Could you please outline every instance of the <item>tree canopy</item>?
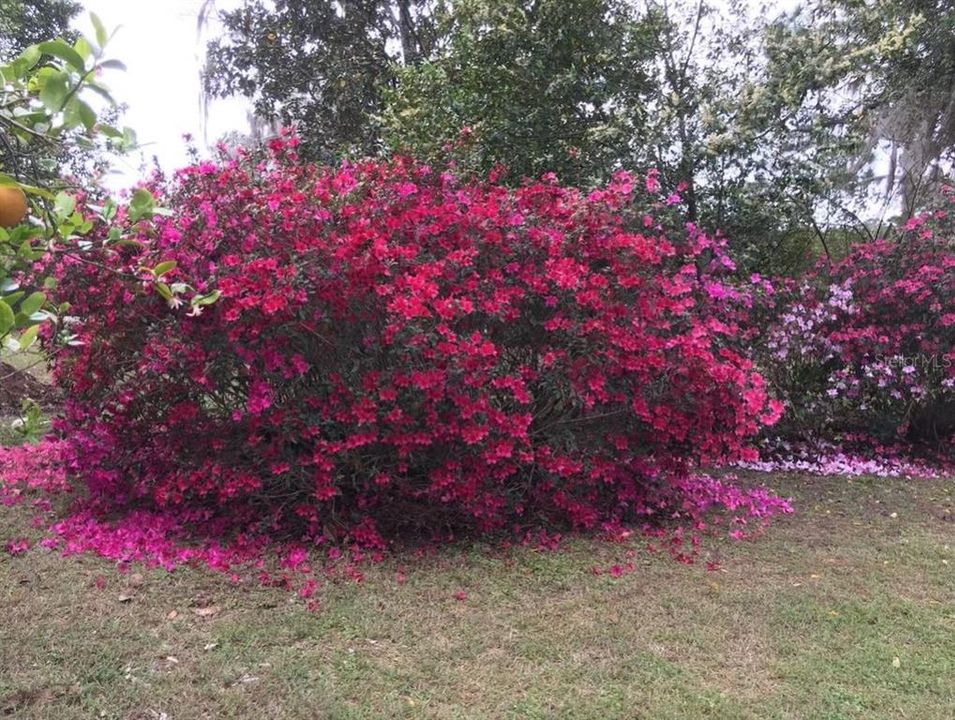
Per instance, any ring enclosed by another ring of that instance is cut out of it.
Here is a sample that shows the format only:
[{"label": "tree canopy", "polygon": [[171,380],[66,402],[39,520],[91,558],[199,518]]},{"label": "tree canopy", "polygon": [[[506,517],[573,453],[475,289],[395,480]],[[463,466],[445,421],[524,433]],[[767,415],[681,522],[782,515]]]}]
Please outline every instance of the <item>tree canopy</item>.
[{"label": "tree canopy", "polygon": [[651,62],[658,48],[654,19],[639,16],[628,3],[603,0],[542,0],[517,4],[510,0],[461,0],[435,17],[440,44],[432,59],[397,70],[397,82],[385,89],[384,138],[387,146],[433,157],[442,153],[443,146],[465,128],[474,134],[471,160],[484,171],[497,164],[507,165],[515,179],[554,171],[562,180],[585,185],[605,180],[614,169],[638,154],[647,141],[647,113],[640,100],[652,90]]},{"label": "tree canopy", "polygon": [[211,95],[243,94],[252,99],[257,115],[297,127],[305,156],[325,160],[398,151],[430,160],[454,161],[461,170],[486,172],[499,164],[507,167],[511,184],[552,171],[565,182],[592,188],[618,168],[657,168],[668,187],[680,187],[690,220],[730,235],[744,268],[796,269],[817,253],[837,254],[849,238],[867,239],[888,213],[909,217],[936,196],[955,154],[955,17],[950,0],[892,0],[874,4],[835,0],[807,0],[789,12],[756,11],[743,2],[712,4],[706,0],[652,0],[641,6],[626,0],[368,0],[310,2],[246,0],[237,10],[221,13],[226,34],[209,45],[205,87]]},{"label": "tree canopy", "polygon": [[425,0],[399,0],[390,3],[379,0],[282,0],[267,4],[258,0],[249,0],[236,10],[219,13],[225,32],[209,44],[204,84],[211,97],[239,94],[250,97],[259,116],[297,126],[305,142],[303,150],[309,157],[327,159],[346,153],[373,154],[380,146],[376,117],[382,110],[382,89],[394,80],[396,62],[414,62],[430,53],[433,40],[430,3]]},{"label": "tree canopy", "polygon": [[29,46],[59,37],[70,40],[75,40],[75,33],[70,30],[70,21],[78,15],[82,7],[81,3],[71,0],[0,0],[0,60],[10,60]]}]

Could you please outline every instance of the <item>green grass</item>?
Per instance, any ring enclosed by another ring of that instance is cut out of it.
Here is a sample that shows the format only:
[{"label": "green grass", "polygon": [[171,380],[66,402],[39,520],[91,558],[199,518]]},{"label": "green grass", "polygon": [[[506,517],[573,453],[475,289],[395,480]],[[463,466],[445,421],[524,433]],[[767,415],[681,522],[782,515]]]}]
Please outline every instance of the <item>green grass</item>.
[{"label": "green grass", "polygon": [[[558,554],[521,549],[504,554],[477,547],[449,549],[427,559],[403,559],[409,581],[398,586],[393,561],[368,569],[366,582],[331,584],[320,590],[321,610],[309,614],[296,596],[246,585],[236,587],[203,571],[145,572],[141,586],[94,557],[61,559],[36,549],[21,557],[0,556],[0,718],[270,718],[618,718],[654,720],[712,718],[863,720],[889,719],[952,720],[955,703],[955,482],[826,479],[774,477],[776,490],[796,496],[798,515],[779,521],[757,542],[709,544],[724,566],[717,573],[638,553],[638,570],[617,580],[592,575],[589,568],[621,560],[622,547],[578,539]],[[0,509],[0,541],[22,533],[30,517],[25,508]],[[214,604],[221,610],[202,618],[194,610]],[[105,575],[106,588],[95,589],[96,575]],[[463,603],[453,597],[461,589],[469,595]]]}]

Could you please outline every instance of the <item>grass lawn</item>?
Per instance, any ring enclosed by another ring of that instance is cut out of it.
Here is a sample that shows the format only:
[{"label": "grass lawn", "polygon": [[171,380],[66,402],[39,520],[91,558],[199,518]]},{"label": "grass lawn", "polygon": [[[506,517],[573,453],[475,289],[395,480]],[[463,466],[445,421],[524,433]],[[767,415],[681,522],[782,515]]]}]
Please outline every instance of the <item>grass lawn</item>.
[{"label": "grass lawn", "polygon": [[[797,499],[797,515],[780,520],[757,542],[710,543],[725,565],[716,573],[638,552],[636,571],[616,579],[589,571],[623,559],[624,548],[580,539],[558,553],[521,549],[504,554],[477,547],[450,549],[424,560],[406,559],[407,583],[398,585],[393,562],[369,568],[364,584],[330,584],[319,591],[321,610],[309,614],[298,598],[277,590],[235,586],[208,572],[185,570],[119,575],[104,561],[90,557],[62,559],[37,548],[19,557],[0,554],[0,718],[227,718],[551,718],[610,719],[778,718],[951,720],[955,715],[955,482],[776,477],[773,488]],[[30,511],[0,507],[0,540],[23,534]]]}]

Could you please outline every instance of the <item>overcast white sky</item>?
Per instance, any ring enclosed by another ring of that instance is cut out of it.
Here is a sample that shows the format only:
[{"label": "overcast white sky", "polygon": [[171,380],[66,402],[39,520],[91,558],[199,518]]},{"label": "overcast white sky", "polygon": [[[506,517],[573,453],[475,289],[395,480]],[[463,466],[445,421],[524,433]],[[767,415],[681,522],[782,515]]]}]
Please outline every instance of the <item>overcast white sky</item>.
[{"label": "overcast white sky", "polygon": [[[197,38],[197,16],[202,0],[85,0],[86,11],[77,18],[76,28],[92,37],[89,11],[96,12],[109,31],[120,26],[106,53],[124,62],[127,72],[110,71],[103,78],[117,100],[129,106],[121,124],[133,128],[137,133],[147,162],[155,154],[164,168],[171,169],[184,165],[186,158],[182,134],[191,133],[201,145],[203,136],[199,73],[201,53],[205,40]],[[210,108],[206,135],[211,143],[229,130],[247,130],[244,101],[239,100],[216,101]],[[119,175],[108,183],[115,189],[128,187],[139,177],[138,156],[116,164]],[[217,0],[217,8],[226,9],[233,4],[230,0]]]}]

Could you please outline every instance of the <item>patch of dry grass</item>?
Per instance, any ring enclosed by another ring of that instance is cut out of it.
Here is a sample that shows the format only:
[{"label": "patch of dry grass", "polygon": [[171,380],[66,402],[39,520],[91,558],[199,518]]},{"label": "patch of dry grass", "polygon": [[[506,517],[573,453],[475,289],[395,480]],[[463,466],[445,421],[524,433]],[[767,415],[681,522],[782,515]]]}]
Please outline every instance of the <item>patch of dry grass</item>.
[{"label": "patch of dry grass", "polygon": [[[776,490],[796,496],[798,513],[777,523],[759,542],[714,544],[725,566],[717,573],[639,554],[638,570],[619,579],[592,576],[589,568],[620,560],[624,548],[579,539],[557,554],[520,548],[503,556],[480,547],[449,549],[425,560],[406,559],[408,582],[399,586],[392,561],[369,569],[365,584],[328,585],[320,591],[321,610],[309,614],[298,599],[277,591],[230,585],[224,579],[193,569],[122,576],[95,557],[62,559],[37,549],[17,558],[0,555],[0,714],[18,718],[168,718],[578,718],[582,719],[785,718],[950,720],[955,706],[955,565],[954,483],[778,477]],[[30,517],[25,509],[1,509],[0,541],[22,533]],[[96,576],[105,576],[105,588],[96,589]]]}]

